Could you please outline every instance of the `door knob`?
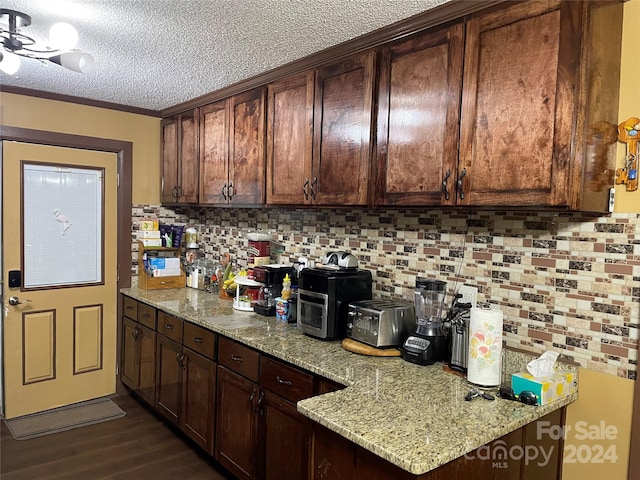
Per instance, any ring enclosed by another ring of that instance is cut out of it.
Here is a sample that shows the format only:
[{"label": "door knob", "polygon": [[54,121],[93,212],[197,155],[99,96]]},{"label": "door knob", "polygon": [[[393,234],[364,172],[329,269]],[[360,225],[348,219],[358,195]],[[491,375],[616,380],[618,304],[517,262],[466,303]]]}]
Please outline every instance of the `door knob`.
[{"label": "door knob", "polygon": [[25,300],[21,301],[18,296],[13,296],[9,298],[9,305],[14,306],[31,302],[30,300]]}]

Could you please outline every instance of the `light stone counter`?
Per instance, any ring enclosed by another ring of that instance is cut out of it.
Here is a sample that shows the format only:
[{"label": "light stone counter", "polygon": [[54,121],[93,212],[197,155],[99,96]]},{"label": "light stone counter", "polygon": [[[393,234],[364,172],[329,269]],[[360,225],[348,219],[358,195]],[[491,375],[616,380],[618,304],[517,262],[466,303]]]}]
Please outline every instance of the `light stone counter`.
[{"label": "light stone counter", "polygon": [[[304,369],[347,386],[345,389],[300,401],[296,406],[302,414],[394,464],[414,474],[423,474],[533,421],[577,399],[577,393],[548,405],[535,407],[501,399],[490,401],[480,398],[468,402],[463,399],[471,388],[464,378],[444,371],[441,364],[423,367],[412,364],[397,357],[367,357],[345,351],[338,341],[322,341],[303,335],[294,324],[284,325],[276,323],[275,319],[233,310],[231,301],[218,299],[214,294],[187,288],[147,291],[131,288],[120,290],[126,295],[178,317],[213,331]],[[522,371],[532,356],[506,350],[506,370],[510,372]]]}]

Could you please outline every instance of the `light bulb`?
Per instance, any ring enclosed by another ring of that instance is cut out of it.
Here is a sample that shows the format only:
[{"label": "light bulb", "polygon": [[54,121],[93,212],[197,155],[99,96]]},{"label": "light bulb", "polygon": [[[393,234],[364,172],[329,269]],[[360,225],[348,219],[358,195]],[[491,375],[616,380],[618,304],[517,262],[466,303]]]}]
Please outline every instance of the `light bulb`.
[{"label": "light bulb", "polygon": [[49,60],[70,70],[81,73],[88,73],[94,68],[94,58],[89,54],[75,51],[73,52],[66,52],[50,57]]},{"label": "light bulb", "polygon": [[12,53],[3,50],[0,54],[0,70],[7,74],[11,75],[15,74],[18,70],[20,66],[21,62],[20,57]]},{"label": "light bulb", "polygon": [[76,30],[72,25],[60,21],[52,26],[49,33],[49,41],[51,48],[58,50],[70,50],[74,48],[78,40],[78,34]]}]

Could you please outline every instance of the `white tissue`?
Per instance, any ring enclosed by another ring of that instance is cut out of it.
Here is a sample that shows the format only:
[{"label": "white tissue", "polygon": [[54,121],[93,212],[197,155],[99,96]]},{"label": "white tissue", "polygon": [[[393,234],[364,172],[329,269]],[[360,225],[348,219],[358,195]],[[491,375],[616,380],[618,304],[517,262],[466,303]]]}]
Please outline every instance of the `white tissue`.
[{"label": "white tissue", "polygon": [[546,351],[538,358],[531,361],[527,364],[527,369],[530,374],[534,377],[540,377],[549,376],[555,373],[554,365],[560,353],[553,351]]}]

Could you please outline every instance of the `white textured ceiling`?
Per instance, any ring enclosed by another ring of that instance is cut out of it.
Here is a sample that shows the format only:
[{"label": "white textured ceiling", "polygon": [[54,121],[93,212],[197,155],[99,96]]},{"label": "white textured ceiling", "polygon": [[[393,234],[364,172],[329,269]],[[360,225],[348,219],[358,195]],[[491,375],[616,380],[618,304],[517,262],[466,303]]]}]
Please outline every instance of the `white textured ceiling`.
[{"label": "white textured ceiling", "polygon": [[15,86],[154,110],[162,110],[224,87],[448,2],[450,0],[0,0],[0,7],[17,10],[31,15],[33,23],[22,32],[44,41],[52,24],[61,20],[73,24],[79,32],[78,48],[95,56],[95,69],[89,74],[75,73],[53,64],[44,65],[34,60],[24,60],[18,73],[12,77],[0,72],[0,84]]}]

